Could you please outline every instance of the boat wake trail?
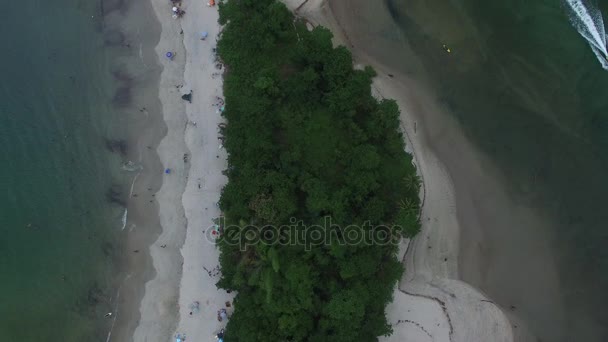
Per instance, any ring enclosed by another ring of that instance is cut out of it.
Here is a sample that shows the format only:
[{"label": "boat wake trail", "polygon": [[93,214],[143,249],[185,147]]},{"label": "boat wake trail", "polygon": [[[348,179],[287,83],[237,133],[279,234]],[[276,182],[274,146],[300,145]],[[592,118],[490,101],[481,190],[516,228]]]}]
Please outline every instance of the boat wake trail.
[{"label": "boat wake trail", "polygon": [[604,69],[608,70],[608,54],[606,37],[604,24],[602,15],[598,7],[594,5],[589,1],[579,0],[565,0],[569,18],[572,24],[577,30],[588,42],[599,61]]}]

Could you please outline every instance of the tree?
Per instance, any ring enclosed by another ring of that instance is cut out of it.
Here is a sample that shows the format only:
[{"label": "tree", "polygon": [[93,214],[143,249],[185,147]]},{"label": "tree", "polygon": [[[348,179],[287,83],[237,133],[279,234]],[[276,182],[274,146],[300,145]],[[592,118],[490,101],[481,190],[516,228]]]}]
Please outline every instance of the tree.
[{"label": "tree", "polygon": [[[276,340],[281,341],[371,341],[391,331],[383,311],[392,298],[393,289],[402,272],[394,239],[401,233],[411,237],[419,229],[418,214],[420,203],[418,197],[419,182],[399,130],[399,109],[393,100],[378,101],[371,96],[371,80],[375,75],[374,69],[353,70],[351,53],[345,47],[333,48],[330,31],[320,26],[308,32],[305,23],[295,20],[284,5],[274,0],[237,0],[220,3],[220,23],[225,26],[218,44],[218,53],[228,69],[224,81],[227,126],[222,130],[228,155],[227,184],[222,191],[220,206],[224,214],[226,229],[218,241],[222,274],[217,286],[236,291],[235,310],[226,328],[226,341]],[[259,242],[242,246],[231,239],[251,230]],[[252,226],[276,227],[279,239],[268,238],[263,230],[252,230]],[[324,233],[313,241],[314,233]],[[373,240],[380,231],[382,239]]]}]

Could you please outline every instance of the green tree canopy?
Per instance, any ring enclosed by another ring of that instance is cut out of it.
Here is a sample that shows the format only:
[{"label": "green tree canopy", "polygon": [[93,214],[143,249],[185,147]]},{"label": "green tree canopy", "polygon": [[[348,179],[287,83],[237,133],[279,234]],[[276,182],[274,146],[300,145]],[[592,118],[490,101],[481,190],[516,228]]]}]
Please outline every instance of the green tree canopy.
[{"label": "green tree canopy", "polygon": [[[218,52],[227,69],[224,81],[226,127],[222,130],[228,155],[227,184],[223,189],[220,204],[225,220],[223,224],[233,228],[218,240],[222,273],[218,286],[237,291],[235,311],[227,325],[225,341],[372,341],[392,331],[385,317],[385,307],[391,300],[394,287],[402,272],[402,266],[396,258],[396,239],[402,231],[411,236],[419,230],[418,213],[420,205],[418,197],[420,182],[416,175],[411,156],[404,152],[404,143],[399,128],[399,109],[393,100],[377,100],[371,96],[372,69],[354,70],[350,52],[344,47],[332,48],[332,33],[321,26],[308,31],[304,23],[294,19],[284,5],[274,0],[232,0],[220,3],[220,23],[225,25],[218,44]],[[274,240],[258,232],[259,241],[245,246],[230,242],[228,235],[250,230],[252,226],[288,227],[278,235],[289,232],[288,238]],[[313,241],[315,230],[324,233],[325,241]],[[293,236],[308,237],[297,241]]]}]

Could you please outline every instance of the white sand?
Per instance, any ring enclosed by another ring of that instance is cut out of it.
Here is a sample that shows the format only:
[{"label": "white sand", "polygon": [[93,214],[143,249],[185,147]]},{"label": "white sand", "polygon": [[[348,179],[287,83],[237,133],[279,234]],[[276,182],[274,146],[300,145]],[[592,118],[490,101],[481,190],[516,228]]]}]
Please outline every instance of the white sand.
[{"label": "white sand", "polygon": [[[196,126],[190,125],[186,132],[186,143],[192,154],[191,159],[190,176],[182,200],[188,222],[187,238],[182,250],[184,262],[180,291],[180,318],[177,328],[178,333],[186,334],[189,340],[210,340],[214,335],[226,322],[217,322],[217,311],[225,306],[225,302],[232,300],[232,296],[216,288],[215,284],[219,279],[219,264],[219,251],[212,242],[211,228],[214,224],[212,220],[220,216],[220,212],[216,204],[219,200],[221,190],[227,180],[221,171],[227,168],[226,155],[219,139],[219,125],[221,121],[219,106],[212,106],[218,97],[222,97],[221,71],[216,69],[213,51],[219,31],[217,7],[207,7],[204,1],[190,1],[185,4],[186,15],[182,21],[184,33],[184,43],[187,53],[184,87],[193,91],[193,103],[187,106],[187,116],[191,122],[196,122]],[[200,312],[190,316],[188,307],[195,301],[200,302]],[[203,31],[209,32],[206,41],[200,40]],[[227,308],[229,315],[232,308]]]},{"label": "white sand", "polygon": [[[170,341],[176,333],[185,334],[188,340],[212,339],[222,325],[216,318],[217,312],[232,296],[216,289],[217,275],[209,276],[207,270],[211,271],[218,266],[219,252],[205,234],[213,224],[212,219],[218,217],[220,213],[216,205],[222,187],[226,180],[221,171],[226,168],[225,151],[219,149],[218,128],[221,118],[213,104],[216,96],[222,96],[221,75],[212,76],[216,71],[212,50],[216,43],[215,39],[219,31],[217,7],[207,7],[204,0],[184,1],[181,8],[186,11],[185,17],[176,20],[171,17],[171,4],[165,0],[152,0],[153,6],[162,26],[161,38],[156,49],[164,69],[161,75],[159,94],[168,131],[158,148],[161,163],[172,172],[163,176],[163,184],[157,196],[159,211],[163,232],[151,249],[153,264],[157,274],[146,286],[140,310],[141,318],[133,339],[137,341]],[[200,312],[190,315],[189,305],[196,301],[200,303]],[[192,91],[192,104],[182,100],[181,95]],[[167,51],[175,52],[176,56],[172,61],[164,57]],[[200,40],[202,31],[208,31],[208,38],[204,41]],[[183,162],[184,153],[188,154],[188,163]]]},{"label": "white sand", "polygon": [[[405,274],[394,294],[394,301],[387,308],[388,319],[393,326],[394,334],[382,341],[461,341],[465,342],[486,341],[513,341],[513,332],[510,323],[504,313],[479,291],[458,279],[459,230],[453,184],[448,173],[429,147],[427,141],[440,137],[427,135],[423,127],[417,127],[416,122],[423,122],[415,109],[420,103],[409,103],[409,99],[425,96],[412,88],[412,84],[404,82],[408,77],[386,69],[375,61],[365,56],[364,51],[356,50],[354,54],[358,62],[373,66],[379,74],[373,84],[375,96],[395,99],[401,110],[402,129],[424,184],[421,192],[424,202],[422,210],[422,231],[410,244],[404,260]],[[334,43],[349,47],[353,37],[347,37],[336,21],[324,0],[284,0],[288,7],[314,25],[323,25],[334,32]],[[439,108],[424,108],[428,110],[439,110]],[[383,76],[390,73],[396,77]],[[431,101],[420,101],[427,104]]]}]

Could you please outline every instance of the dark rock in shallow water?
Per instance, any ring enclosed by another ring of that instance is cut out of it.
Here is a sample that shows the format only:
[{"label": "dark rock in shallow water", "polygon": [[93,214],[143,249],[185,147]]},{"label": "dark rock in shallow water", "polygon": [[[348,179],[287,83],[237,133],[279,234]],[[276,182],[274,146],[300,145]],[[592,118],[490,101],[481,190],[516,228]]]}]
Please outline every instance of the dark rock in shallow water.
[{"label": "dark rock in shallow water", "polygon": [[131,91],[130,87],[121,87],[116,90],[116,91],[113,98],[113,104],[119,107],[124,107],[128,105],[131,101]]},{"label": "dark rock in shallow water", "polygon": [[117,152],[124,156],[127,154],[128,148],[127,143],[125,140],[119,139],[121,140],[106,139],[105,142],[106,148],[111,152],[115,153]]},{"label": "dark rock in shallow water", "polygon": [[110,30],[104,34],[104,43],[109,46],[114,46],[123,45],[125,42],[125,35],[121,32],[117,30]]},{"label": "dark rock in shallow water", "polygon": [[188,101],[190,104],[192,101],[192,92],[191,90],[189,94],[185,94],[181,96],[182,99]]},{"label": "dark rock in shallow water", "polygon": [[102,0],[100,5],[101,7],[101,14],[104,16],[114,11],[120,10],[124,8],[125,6],[125,1],[123,0]]},{"label": "dark rock in shallow water", "polygon": [[105,300],[106,298],[103,292],[99,286],[99,285],[95,283],[88,291],[87,296],[87,303],[90,305],[96,305]]},{"label": "dark rock in shallow water", "polygon": [[131,85],[133,81],[133,77],[129,75],[126,71],[122,70],[115,70],[111,72],[114,78],[114,79],[120,82],[123,82],[125,86],[127,86]]},{"label": "dark rock in shallow water", "polygon": [[120,205],[124,207],[126,207],[126,201],[118,185],[113,185],[106,193],[106,199],[111,203],[115,203]]}]

